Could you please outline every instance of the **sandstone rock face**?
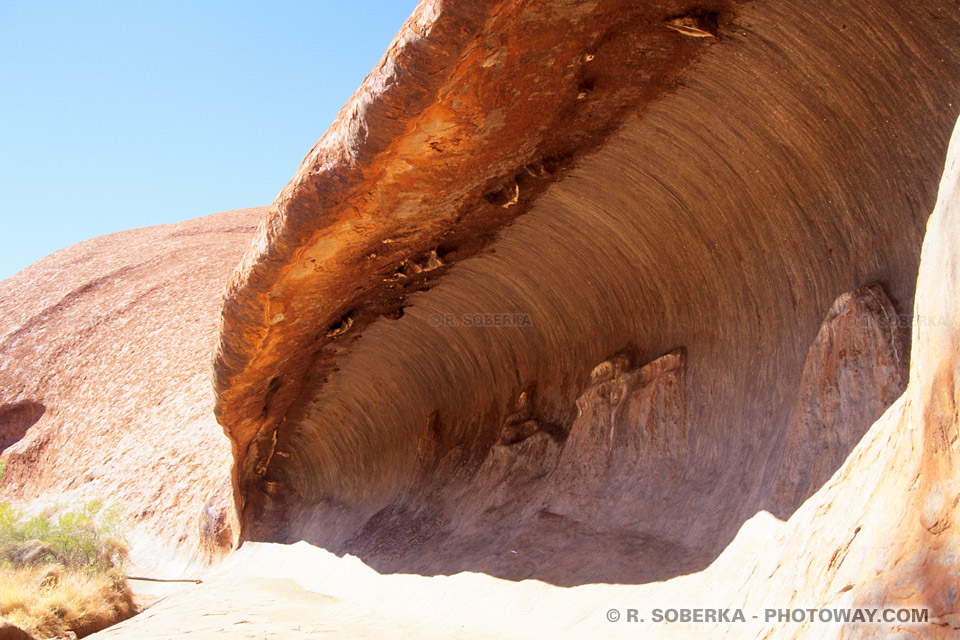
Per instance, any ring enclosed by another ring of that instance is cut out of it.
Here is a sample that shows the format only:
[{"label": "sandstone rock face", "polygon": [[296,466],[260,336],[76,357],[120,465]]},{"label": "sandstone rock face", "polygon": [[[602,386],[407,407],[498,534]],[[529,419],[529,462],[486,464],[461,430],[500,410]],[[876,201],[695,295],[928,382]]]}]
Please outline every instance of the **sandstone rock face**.
[{"label": "sandstone rock face", "polygon": [[[511,579],[540,578],[563,584],[652,580],[665,576],[664,564],[673,572],[705,566],[709,559],[692,555],[677,536],[650,529],[641,509],[650,506],[657,484],[681,474],[686,454],[685,354],[679,350],[637,367],[624,354],[597,366],[591,375],[592,382],[577,402],[578,414],[568,434],[551,425],[541,424],[529,416],[534,390],[525,390],[483,462],[465,478],[456,449],[436,461],[439,442],[421,448],[422,467],[398,508],[378,513],[346,546],[372,561],[380,571],[412,570],[428,574],[478,570]],[[420,442],[433,437],[428,428]]]},{"label": "sandstone rock face", "polygon": [[97,497],[124,508],[138,525],[134,534],[135,552],[158,554],[162,546],[187,558],[202,548],[212,551],[232,546],[232,501],[229,487],[230,447],[212,416],[209,361],[214,348],[222,285],[247,245],[263,211],[255,209],[224,213],[179,224],[120,233],[88,241],[56,253],[0,283],[0,445],[6,470],[1,497],[21,504],[68,504]]},{"label": "sandstone rock face", "polygon": [[[960,141],[956,139],[936,195],[960,86],[960,18],[952,1],[718,2],[694,10],[675,2],[481,0],[421,2],[387,53],[269,210],[243,212],[102,239],[61,252],[0,285],[0,436],[9,473],[4,495],[25,502],[104,493],[135,506],[139,522],[189,551],[225,549],[238,537],[247,543],[219,575],[241,604],[263,595],[246,579],[281,576],[337,599],[324,605],[344,618],[352,605],[365,612],[372,637],[400,628],[456,638],[465,624],[479,637],[910,637],[952,637],[957,620],[958,476]],[[929,611],[927,623],[865,626],[763,619],[769,608],[915,607]],[[757,619],[639,627],[609,622],[607,610],[738,607]],[[209,392],[207,364],[217,329],[218,289],[237,259],[223,302]],[[901,318],[912,307],[909,370]],[[134,638],[162,617],[123,626]],[[202,586],[192,593],[212,607],[218,591]],[[252,247],[239,256],[260,215]]]},{"label": "sandstone rock face", "polygon": [[[307,638],[338,631],[343,637],[504,638],[556,637],[563,638],[808,638],[812,640],[867,638],[955,638],[960,619],[957,585],[958,509],[960,494],[957,460],[960,357],[960,126],[956,128],[936,209],[928,221],[912,319],[912,350],[908,389],[867,432],[837,472],[784,523],[762,511],[747,521],[721,555],[705,571],[645,585],[588,585],[562,589],[537,581],[510,582],[471,572],[448,577],[378,574],[353,558],[341,558],[302,543],[291,545],[247,544],[210,580],[111,631],[108,638],[140,638],[163,629],[192,632],[201,637],[245,636],[249,628],[264,638]],[[744,612],[743,622],[653,622],[654,609],[720,609]],[[871,612],[874,622],[820,622],[820,612]],[[837,308],[873,316],[862,289],[842,298]],[[925,611],[925,622],[881,621],[884,611]],[[832,313],[823,326],[837,338],[837,317]],[[539,431],[518,444],[534,451]],[[782,614],[803,613],[800,622],[779,620]],[[817,341],[810,354],[823,353],[824,341]],[[628,622],[631,608],[644,622]],[[279,592],[284,594],[279,604],[268,604]]]},{"label": "sandstone rock face", "polygon": [[775,513],[786,518],[833,475],[866,431],[903,392],[907,382],[908,353],[904,345],[902,319],[880,285],[872,285],[840,296],[831,309],[809,351],[789,427],[775,499]]},{"label": "sandstone rock face", "polygon": [[[338,553],[355,553],[379,570],[445,573],[468,568],[508,577],[538,576],[563,585],[591,581],[644,582],[707,567],[759,509],[787,516],[834,471],[865,428],[903,389],[902,348],[873,315],[912,307],[924,221],[931,210],[960,86],[960,22],[951,2],[842,2],[813,6],[786,2],[716,3],[693,10],[678,3],[492,1],[421,4],[378,66],[278,198],[228,286],[215,365],[216,412],[236,452],[234,487],[244,540],[309,541]],[[626,352],[631,371],[678,349],[686,350],[679,394],[617,374],[607,386],[593,388],[590,371]],[[852,296],[836,317],[868,318],[862,328],[817,330],[844,293]],[[889,301],[872,308],[853,291],[881,281]],[[584,489],[566,496],[548,488],[550,479]],[[613,548],[629,560],[613,564]],[[578,397],[589,423],[578,418]]]},{"label": "sandstone rock face", "polygon": [[[767,624],[760,638],[809,638],[834,637],[853,638],[898,637],[954,638],[960,625],[960,594],[955,590],[960,571],[957,564],[960,479],[956,462],[960,427],[957,408],[960,395],[960,308],[956,302],[960,297],[960,125],[954,131],[935,209],[927,222],[912,322],[912,354],[907,391],[874,425],[831,480],[782,526],[754,526],[746,530],[708,573],[719,578],[726,571],[741,573],[728,584],[742,594],[744,603],[781,600],[795,606],[913,607],[928,610],[929,624],[839,625],[827,631],[818,624],[787,625]],[[761,542],[772,550],[756,555],[750,547]],[[728,637],[737,637],[736,629],[725,629]]]}]

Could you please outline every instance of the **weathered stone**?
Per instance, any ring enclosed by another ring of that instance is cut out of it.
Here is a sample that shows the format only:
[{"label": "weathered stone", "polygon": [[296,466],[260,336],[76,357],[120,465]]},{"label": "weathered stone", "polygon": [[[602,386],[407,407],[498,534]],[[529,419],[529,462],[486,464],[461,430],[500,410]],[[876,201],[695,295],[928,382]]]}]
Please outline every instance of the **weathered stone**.
[{"label": "weathered stone", "polygon": [[[202,384],[217,309],[214,291],[243,243],[211,219],[186,225],[214,258],[170,266],[187,228],[143,230],[122,252],[106,238],[52,257],[1,285],[0,402],[11,496],[24,501],[70,486],[82,468],[98,487],[141,507],[140,520],[191,545],[224,546],[236,536],[248,542],[218,588],[239,585],[262,548],[274,571],[323,588],[343,602],[392,612],[393,619],[367,615],[376,637],[388,620],[411,620],[427,633],[449,622],[438,603],[470,620],[478,636],[635,637],[641,627],[609,623],[609,607],[740,607],[758,617],[740,625],[683,623],[641,630],[669,637],[854,637],[897,633],[950,638],[958,623],[957,404],[960,377],[958,153],[955,145],[936,200],[937,180],[960,90],[960,18],[949,1],[722,2],[696,9],[674,2],[422,2],[391,48],[271,208],[226,289],[214,362],[214,399]],[[762,619],[765,607],[927,607],[933,620],[922,627],[795,624]],[[379,571],[426,575],[384,576],[317,549],[260,547],[255,540],[302,541],[357,556]],[[906,363],[891,300],[914,310],[909,383],[902,396]],[[226,443],[214,436],[213,411],[232,442],[233,492],[225,490]],[[195,333],[175,313],[202,308]],[[62,277],[79,253],[88,264]],[[425,576],[469,571],[440,581]],[[93,465],[111,451],[106,471]]]},{"label": "weathered stone", "polygon": [[33,636],[24,631],[11,623],[1,618],[0,619],[0,640],[34,640]]},{"label": "weathered stone", "polygon": [[[229,624],[255,625],[259,636],[303,639],[335,629],[351,637],[381,637],[397,633],[424,638],[647,637],[673,640],[712,638],[822,639],[827,638],[955,638],[959,626],[956,553],[960,545],[960,480],[956,463],[960,429],[957,411],[960,390],[960,130],[959,126],[943,178],[938,204],[928,223],[912,320],[912,352],[908,389],[870,428],[835,474],[784,523],[761,511],[748,520],[718,558],[702,572],[644,585],[593,584],[561,589],[535,580],[507,582],[474,572],[440,577],[379,574],[352,558],[342,558],[308,545],[245,544],[219,575],[194,591],[156,606],[149,619],[134,618],[111,632],[108,638],[139,638],[166,629],[214,634]],[[557,555],[545,544],[540,558],[519,558],[506,548],[503,560],[542,566]],[[925,616],[925,621],[882,621],[885,611]],[[841,623],[834,616],[858,614],[874,621]],[[685,610],[691,621],[662,622],[669,609],[677,616]],[[696,613],[713,612],[713,620],[693,622]],[[538,434],[518,443],[532,448]],[[283,603],[269,602],[282,587]]]},{"label": "weathered stone", "polygon": [[[279,197],[227,289],[215,363],[216,412],[234,446],[236,492],[243,540],[309,541],[339,553],[355,553],[380,570],[438,573],[467,569],[511,577],[548,575],[557,582],[662,579],[709,565],[760,508],[787,516],[838,467],[869,423],[897,396],[904,380],[887,377],[886,350],[839,359],[844,377],[836,393],[804,386],[804,365],[823,319],[839,296],[878,281],[904,309],[912,305],[924,221],[934,205],[939,167],[956,114],[951,96],[960,90],[960,21],[947,0],[928,0],[909,8],[893,0],[820,4],[720,2],[693,10],[676,2],[488,2],[422,3],[379,64]],[[614,431],[619,445],[603,460],[603,440],[577,421],[577,399],[591,388],[590,369],[622,352],[639,365],[682,346],[687,349],[683,401],[671,410],[655,395],[624,407],[590,404],[596,421],[626,409],[637,421],[684,410],[686,431]],[[590,488],[546,500],[536,487],[577,447],[583,474],[561,481]],[[613,563],[610,548],[650,549],[665,548],[647,561]],[[520,540],[536,555],[514,572],[501,554]],[[835,337],[836,344],[873,344],[880,327]],[[831,435],[805,449],[799,445],[819,424]],[[579,566],[562,558],[580,548]],[[814,451],[830,441],[827,460]]]},{"label": "weathered stone", "polygon": [[[230,447],[213,417],[208,362],[215,345],[221,291],[228,274],[248,244],[263,209],[219,214],[178,224],[113,234],[63,249],[0,283],[0,444],[6,468],[0,499],[37,505],[72,505],[95,497],[124,509],[138,523],[132,534],[135,557],[145,548],[163,557],[141,558],[148,566],[176,554],[199,559],[198,550],[211,555],[231,549],[234,537],[220,526],[208,540],[201,531],[208,519],[205,503],[211,498],[231,522],[235,519],[229,483]],[[216,491],[226,481],[227,491]]]},{"label": "weathered stone", "polygon": [[908,371],[908,354],[903,341],[904,327],[894,306],[880,285],[872,285],[840,296],[831,309],[809,351],[782,452],[783,460],[775,497],[775,514],[787,518],[837,470],[868,429],[906,388]]}]

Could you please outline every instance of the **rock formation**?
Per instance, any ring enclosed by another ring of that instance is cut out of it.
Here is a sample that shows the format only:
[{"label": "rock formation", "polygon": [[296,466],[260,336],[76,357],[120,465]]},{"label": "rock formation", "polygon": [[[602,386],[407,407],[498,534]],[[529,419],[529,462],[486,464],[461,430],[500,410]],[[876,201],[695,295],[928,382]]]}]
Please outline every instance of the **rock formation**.
[{"label": "rock formation", "polygon": [[[959,141],[938,184],[960,96],[960,16],[951,0],[806,3],[719,0],[692,5],[675,1],[425,0],[269,210],[241,212],[102,239],[56,254],[0,285],[0,438],[9,476],[4,495],[30,502],[61,491],[106,492],[137,506],[142,524],[187,552],[228,550],[236,540],[247,543],[220,576],[242,602],[244,582],[228,582],[257,564],[360,607],[378,607],[417,629],[441,620],[433,603],[443,600],[483,632],[504,637],[638,635],[638,628],[606,621],[611,606],[739,607],[760,615],[767,607],[924,607],[932,618],[925,626],[866,627],[758,620],[643,628],[667,637],[858,637],[898,632],[947,637],[957,629],[957,442]],[[256,544],[302,541],[338,555],[353,554],[382,575],[320,550]],[[425,604],[391,595],[419,589]]]},{"label": "rock formation", "polygon": [[251,238],[264,209],[224,213],[182,223],[113,234],[61,250],[0,283],[0,445],[6,470],[1,497],[36,507],[99,498],[125,508],[139,525],[134,533],[134,553],[145,562],[149,556],[193,558],[198,550],[218,553],[231,547],[236,536],[229,479],[230,448],[212,414],[209,360],[214,347],[222,287]]},{"label": "rock formation", "polygon": [[[912,352],[908,387],[867,432],[837,472],[784,523],[762,511],[747,521],[721,555],[704,571],[645,585],[585,585],[563,589],[538,581],[511,582],[472,572],[441,578],[412,575],[379,575],[353,558],[340,558],[309,545],[246,544],[209,580],[108,632],[112,640],[143,637],[163,630],[221,637],[226,633],[241,637],[308,638],[332,633],[347,637],[496,638],[716,638],[955,638],[959,625],[956,558],[960,485],[957,472],[960,313],[960,129],[958,125],[935,210],[927,226],[912,322]],[[822,327],[827,334],[841,328],[835,320],[846,312],[866,313],[868,334],[873,334],[876,307],[867,301],[872,287],[841,298]],[[664,622],[681,609],[718,612],[724,610],[730,622]],[[842,623],[832,616],[858,612],[874,621]],[[807,364],[816,363],[826,343],[818,340]],[[896,621],[903,612],[921,614],[925,621]],[[893,621],[880,621],[885,612],[894,612]],[[517,446],[537,441],[538,431]],[[605,377],[615,370],[612,366],[601,369]]]},{"label": "rock formation", "polygon": [[0,640],[33,640],[32,636],[14,625],[0,618]]},{"label": "rock formation", "polygon": [[834,303],[808,354],[790,422],[780,478],[774,481],[778,491],[776,513],[787,517],[831,477],[867,430],[902,393],[906,387],[908,356],[904,346],[903,334],[909,318],[899,315],[881,287],[875,284],[843,295]]},{"label": "rock formation", "polygon": [[[949,2],[839,2],[828,6],[722,2],[699,6],[610,1],[537,4],[522,2],[423,3],[276,202],[228,287],[215,366],[216,412],[234,446],[236,495],[244,540],[312,542],[339,553],[355,553],[379,570],[443,573],[472,569],[512,578],[536,576],[562,584],[660,579],[708,566],[751,515],[764,508],[786,517],[834,472],[867,427],[903,390],[907,351],[897,324],[869,318],[884,313],[899,318],[912,305],[923,224],[932,207],[960,83],[960,24]],[[625,353],[634,368],[684,348],[683,395],[670,408],[619,377],[625,411],[612,410],[589,380],[595,366]],[[604,453],[599,425],[577,427],[578,397],[583,415],[611,425],[616,454]],[[641,454],[637,421],[650,420],[652,454]],[[858,326],[817,329],[843,295],[832,315]],[[870,307],[860,288],[872,284],[883,300]],[[555,484],[583,489],[561,496]]]}]

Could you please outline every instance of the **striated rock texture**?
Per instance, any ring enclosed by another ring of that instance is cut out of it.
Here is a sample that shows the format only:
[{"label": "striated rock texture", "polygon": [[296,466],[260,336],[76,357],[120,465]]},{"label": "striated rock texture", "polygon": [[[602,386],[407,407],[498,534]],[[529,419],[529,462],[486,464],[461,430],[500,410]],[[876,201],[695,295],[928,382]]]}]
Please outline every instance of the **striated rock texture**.
[{"label": "striated rock texture", "polygon": [[[203,631],[247,636],[250,615],[264,636],[300,637],[334,630],[353,637],[411,634],[428,637],[955,637],[958,619],[958,393],[960,389],[960,132],[955,137],[937,197],[937,179],[960,102],[960,13],[946,0],[797,3],[557,2],[422,2],[387,53],[272,207],[99,239],[56,254],[0,285],[0,435],[9,478],[3,494],[22,502],[106,493],[134,508],[144,529],[206,553],[242,541],[311,542],[319,546],[246,544],[215,579],[110,634],[141,637],[216,613],[225,617]],[[927,611],[927,622],[859,625],[764,619],[767,608],[798,610],[903,607]],[[745,623],[616,624],[607,612],[670,607],[743,609]],[[220,287],[235,260],[220,318],[212,395],[207,384]],[[280,588],[291,601],[271,608],[271,590]],[[239,254],[261,215],[253,246]]]},{"label": "striated rock texture", "polygon": [[[486,1],[421,3],[378,65],[278,198],[228,286],[215,362],[216,413],[233,445],[235,494],[244,540],[309,541],[338,553],[353,552],[379,570],[445,573],[467,568],[509,577],[537,576],[557,583],[642,582],[706,567],[760,508],[786,516],[837,467],[865,428],[903,389],[901,349],[875,313],[912,308],[923,224],[932,207],[960,85],[960,18],[950,0],[797,3],[785,2]],[[678,349],[686,350],[671,391],[623,375]],[[867,318],[864,327],[816,336],[836,299],[850,293],[848,316]],[[890,301],[871,307],[854,291],[880,281]],[[591,370],[609,360],[615,383],[592,387]],[[551,483],[582,488],[567,495]]]},{"label": "striated rock texture", "polygon": [[[319,384],[338,370],[338,357],[375,319],[400,319],[411,295],[429,287],[454,264],[485,251],[499,229],[527,211],[549,184],[564,175],[575,158],[597,147],[624,119],[676,86],[680,75],[716,38],[688,38],[667,27],[680,16],[675,2],[501,2],[485,0],[472,2],[421,2],[381,62],[342,111],[328,133],[305,158],[296,177],[280,195],[252,250],[246,255],[228,293],[215,372],[218,416],[235,441],[241,502],[278,480],[265,479],[282,422],[307,411],[305,377]],[[713,32],[735,2],[718,2],[689,17]],[[339,467],[346,456],[329,456],[319,464],[332,483],[351,482]],[[389,484],[398,484],[395,470],[378,474]],[[509,313],[509,308],[478,308],[481,313]],[[409,445],[399,455],[414,455]],[[470,455],[484,455],[471,445]],[[491,409],[485,398],[481,412]]]},{"label": "striated rock texture", "polygon": [[222,286],[247,245],[263,212],[262,208],[223,213],[178,224],[119,233],[81,243],[55,253],[0,283],[0,457],[7,465],[0,497],[22,504],[66,504],[97,497],[124,508],[137,524],[133,551],[158,555],[163,547],[187,556],[230,548],[236,535],[229,480],[230,448],[212,414],[209,359],[214,347]]},{"label": "striated rock texture", "polygon": [[[730,602],[733,607],[739,602],[758,607],[760,602],[782,602],[791,607],[905,607],[926,609],[929,623],[858,624],[836,625],[828,629],[818,624],[767,624],[755,637],[776,638],[865,638],[898,637],[955,638],[960,627],[960,595],[956,588],[960,573],[958,562],[960,485],[957,462],[960,422],[957,409],[960,396],[960,166],[960,126],[958,122],[944,170],[936,206],[927,223],[912,322],[912,355],[907,390],[877,421],[835,475],[784,524],[752,522],[710,570],[710,575],[689,577],[706,581],[712,576],[740,595]],[[711,636],[739,637],[738,629],[714,629]],[[768,550],[758,554],[755,550],[761,544]]]},{"label": "striated rock texture", "polygon": [[[960,625],[958,545],[960,490],[957,461],[960,426],[957,409],[960,391],[960,145],[958,125],[934,213],[927,225],[912,322],[912,351],[908,388],[866,433],[837,472],[784,523],[762,511],[747,521],[721,555],[705,571],[645,585],[585,585],[563,589],[537,581],[508,582],[475,572],[446,577],[378,574],[353,558],[340,558],[302,543],[291,545],[246,544],[210,579],[103,634],[103,638],[138,638],[163,632],[215,637],[311,638],[320,633],[353,638],[407,637],[438,638],[644,638],[682,639],[753,638],[780,639],[955,638]],[[725,610],[732,621],[741,610],[743,622],[653,622],[654,609]],[[834,310],[870,318],[879,307],[869,303],[869,288],[842,297]],[[837,622],[833,615],[858,612],[873,622]],[[842,331],[833,312],[824,324],[827,333]],[[921,614],[923,621],[896,621],[903,612]],[[824,341],[817,341],[810,355],[822,353]],[[876,336],[872,316],[866,336]],[[630,609],[643,621],[629,622]]]},{"label": "striated rock texture", "polygon": [[908,355],[904,346],[902,319],[881,287],[875,284],[840,296],[831,309],[809,351],[789,427],[780,476],[777,480],[778,492],[774,500],[776,514],[786,518],[833,475],[866,431],[903,392],[907,382]]},{"label": "striated rock texture", "polygon": [[[598,365],[591,375],[592,382],[577,401],[578,413],[567,434],[530,418],[533,390],[522,392],[515,411],[505,421],[499,438],[477,469],[459,467],[457,449],[437,459],[439,441],[433,429],[426,430],[420,442],[419,469],[397,507],[377,513],[347,546],[383,570],[446,573],[467,570],[484,571],[511,579],[540,578],[567,585],[602,579],[614,582],[658,579],[668,573],[704,566],[709,559],[689,553],[682,543],[652,528],[642,509],[651,507],[660,482],[680,476],[686,456],[685,354],[678,350],[640,367],[633,366],[625,354]],[[672,562],[668,570],[663,569],[666,558]]]}]

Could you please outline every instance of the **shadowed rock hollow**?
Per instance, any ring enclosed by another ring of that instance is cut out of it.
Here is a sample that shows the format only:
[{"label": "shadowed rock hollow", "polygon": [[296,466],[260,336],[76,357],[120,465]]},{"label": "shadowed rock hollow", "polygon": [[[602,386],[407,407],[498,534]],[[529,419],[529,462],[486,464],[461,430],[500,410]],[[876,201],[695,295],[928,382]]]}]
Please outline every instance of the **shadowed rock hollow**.
[{"label": "shadowed rock hollow", "polygon": [[[936,208],[928,221],[912,318],[912,355],[907,389],[869,429],[834,475],[784,523],[762,511],[748,520],[718,558],[704,571],[644,585],[585,585],[563,589],[537,580],[507,581],[472,572],[449,577],[378,574],[353,557],[340,558],[302,542],[295,544],[246,544],[202,584],[157,604],[152,610],[103,633],[103,638],[140,638],[161,633],[202,637],[313,638],[322,633],[346,637],[505,638],[624,638],[649,637],[684,640],[691,638],[954,638],[960,625],[957,557],[960,490],[957,474],[960,310],[960,126],[947,159]],[[884,328],[888,312],[877,288],[870,286],[839,298],[822,326],[804,367],[801,397],[817,392],[828,400],[834,393],[828,384],[808,384],[816,379],[872,382],[863,372],[856,353],[877,356],[882,374],[897,343]],[[633,407],[635,418],[650,414],[651,401],[679,377],[682,360],[676,352],[633,374],[621,358],[595,369],[588,397],[598,407]],[[659,607],[683,607],[708,613],[722,606],[731,620],[629,623],[629,606],[641,617]],[[790,433],[802,435],[817,428],[833,430],[844,403],[806,412],[793,412]],[[605,426],[603,411],[582,414],[568,439],[581,438],[592,419]],[[628,445],[617,460],[636,455],[628,444],[646,439],[634,431],[615,429],[615,441]],[[526,429],[509,419],[503,432],[509,442]],[[636,403],[615,404],[623,388],[635,389]],[[840,622],[831,615],[844,613],[875,622]],[[803,495],[805,481],[793,486]],[[627,618],[611,622],[621,611]]]},{"label": "shadowed rock hollow", "polygon": [[233,443],[235,496],[244,540],[309,541],[339,553],[354,553],[379,570],[434,574],[473,569],[513,579],[535,577],[561,584],[652,581],[705,568],[759,509],[787,517],[837,469],[860,437],[905,388],[909,337],[902,322],[912,307],[924,224],[933,205],[960,84],[960,23],[954,2],[835,2],[825,6],[782,2],[491,2],[421,2],[388,51],[275,202],[227,289],[215,367],[216,415]]}]

